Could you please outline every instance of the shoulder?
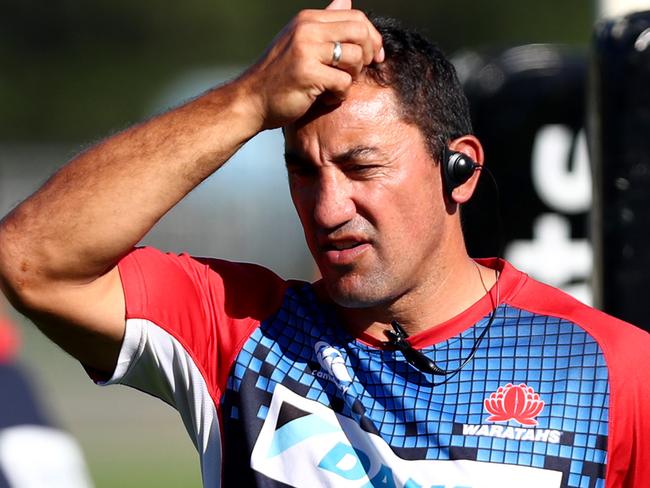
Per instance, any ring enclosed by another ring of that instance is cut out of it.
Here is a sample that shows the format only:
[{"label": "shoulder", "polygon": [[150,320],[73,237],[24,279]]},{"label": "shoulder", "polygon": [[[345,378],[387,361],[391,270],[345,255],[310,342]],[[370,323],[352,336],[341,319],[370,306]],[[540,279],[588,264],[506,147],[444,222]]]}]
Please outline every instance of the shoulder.
[{"label": "shoulder", "polygon": [[[617,415],[622,411],[627,411],[625,417],[637,419],[628,423],[634,426],[643,423],[633,411],[647,411],[650,407],[650,370],[647,366],[647,355],[650,348],[650,334],[635,326],[582,303],[560,290],[526,276],[522,286],[508,301],[510,305],[537,315],[542,315],[562,319],[567,325],[572,324],[593,339],[602,353],[607,367],[609,383]],[[576,333],[566,329],[573,337]]]},{"label": "shoulder", "polygon": [[536,314],[556,317],[571,322],[593,337],[607,355],[625,352],[627,356],[633,355],[628,359],[641,361],[641,353],[650,347],[650,334],[646,331],[585,304],[577,300],[561,290],[535,280],[525,275],[525,278],[517,293],[509,299],[509,304]]},{"label": "shoulder", "polygon": [[198,306],[202,303],[219,303],[230,317],[249,317],[260,320],[277,308],[290,283],[269,270],[256,264],[231,262],[225,260],[164,252],[150,247],[141,247],[133,250],[120,261],[119,268],[124,290],[129,302],[146,307],[157,304],[169,306],[174,303],[194,304]]},{"label": "shoulder", "polygon": [[216,391],[222,391],[234,357],[246,339],[261,323],[279,311],[290,283],[264,267],[252,264],[231,262],[219,259],[194,257],[187,254],[166,253],[150,247],[133,249],[118,264],[125,298],[127,330],[123,347],[127,365],[147,351],[151,358],[178,357],[179,351],[198,367],[206,381]]},{"label": "shoulder", "polygon": [[[646,461],[650,451],[650,417],[646,416],[650,408],[650,371],[647,366],[647,355],[650,348],[650,333],[580,302],[562,291],[521,274],[523,278],[517,292],[508,298],[507,304],[533,314],[561,319],[566,325],[567,340],[583,340],[575,335],[581,330],[597,344],[599,350],[591,350],[590,354],[602,354],[606,366],[609,395],[607,486],[646,486],[650,477],[650,465]],[[582,378],[584,373],[575,370],[577,377]]]}]

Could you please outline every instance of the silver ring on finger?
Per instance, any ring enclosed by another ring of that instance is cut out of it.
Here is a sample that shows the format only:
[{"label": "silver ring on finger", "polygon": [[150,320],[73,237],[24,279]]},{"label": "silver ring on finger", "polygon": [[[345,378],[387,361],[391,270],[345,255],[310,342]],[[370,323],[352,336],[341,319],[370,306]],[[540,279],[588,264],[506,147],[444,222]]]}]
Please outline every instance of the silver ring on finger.
[{"label": "silver ring on finger", "polygon": [[338,41],[334,41],[334,45],[333,47],[331,64],[333,67],[337,66],[341,59],[342,53],[342,47],[340,42]]}]

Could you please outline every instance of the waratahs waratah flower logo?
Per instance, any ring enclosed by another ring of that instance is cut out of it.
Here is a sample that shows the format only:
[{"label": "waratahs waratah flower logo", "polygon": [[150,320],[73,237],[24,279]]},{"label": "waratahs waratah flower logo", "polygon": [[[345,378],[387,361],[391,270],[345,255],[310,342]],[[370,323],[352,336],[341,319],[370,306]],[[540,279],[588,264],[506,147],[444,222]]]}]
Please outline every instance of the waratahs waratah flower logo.
[{"label": "waratahs waratah flower logo", "polygon": [[509,383],[497,390],[484,400],[485,409],[492,415],[486,419],[492,422],[506,422],[510,420],[514,420],[523,425],[533,426],[539,424],[535,419],[541,412],[545,404],[534,390],[523,383],[517,385],[513,385]]}]

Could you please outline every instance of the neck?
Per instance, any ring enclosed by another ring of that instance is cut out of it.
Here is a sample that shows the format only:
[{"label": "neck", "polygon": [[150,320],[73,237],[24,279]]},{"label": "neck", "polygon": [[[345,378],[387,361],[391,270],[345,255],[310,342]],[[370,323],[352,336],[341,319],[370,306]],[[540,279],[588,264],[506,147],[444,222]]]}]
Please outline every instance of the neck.
[{"label": "neck", "polygon": [[452,266],[439,267],[434,274],[430,274],[430,279],[426,280],[389,303],[367,308],[350,308],[338,307],[338,312],[353,333],[363,332],[380,341],[388,340],[385,331],[392,330],[391,323],[394,319],[400,323],[409,336],[434,327],[454,317],[469,308],[486,294],[496,281],[496,271],[480,265],[466,255]]}]

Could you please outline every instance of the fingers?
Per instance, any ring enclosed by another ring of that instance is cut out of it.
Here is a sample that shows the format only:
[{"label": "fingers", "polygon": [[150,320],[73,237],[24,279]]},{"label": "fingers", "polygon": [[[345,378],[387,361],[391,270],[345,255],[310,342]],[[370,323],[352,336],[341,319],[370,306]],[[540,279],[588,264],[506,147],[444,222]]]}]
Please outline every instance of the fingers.
[{"label": "fingers", "polygon": [[318,89],[319,94],[328,95],[325,99],[326,102],[337,103],[345,99],[348,92],[353,82],[353,78],[351,74],[345,71],[338,69],[333,69],[327,66],[321,65],[318,71],[318,77],[322,84]]},{"label": "fingers", "polygon": [[[364,66],[383,60],[381,35],[362,12],[351,9],[351,0],[333,0],[326,10],[303,10],[283,29],[259,61],[248,69],[237,81],[248,99],[253,100],[263,128],[279,127],[297,119],[305,114],[317,99],[330,103],[335,103],[345,99],[354,80],[358,77]],[[336,43],[340,43],[340,52],[334,50]]]},{"label": "fingers", "polygon": [[370,64],[381,47],[381,36],[377,37],[373,36],[373,32],[368,28],[368,24],[355,21],[341,21],[339,22],[329,22],[324,25],[319,34],[319,40],[322,42],[332,42],[336,41],[348,44],[354,44],[360,47],[363,52],[363,61],[364,65]]},{"label": "fingers", "polygon": [[383,62],[384,58],[382,43],[382,36],[368,19],[364,13],[358,10],[302,10],[296,18],[299,25],[304,24],[309,25],[312,32],[318,32],[320,41],[333,41],[358,43],[364,47],[365,59],[368,65],[371,61]]},{"label": "fingers", "polygon": [[333,0],[326,8],[326,10],[347,10],[351,9],[352,5],[352,4],[351,0]]},{"label": "fingers", "polygon": [[363,49],[359,45],[351,43],[340,43],[340,56],[338,61],[335,61],[334,54],[334,47],[335,43],[331,42],[326,42],[321,44],[320,55],[320,62],[325,65],[328,65],[347,72],[355,79],[357,78],[363,68],[367,63],[364,62],[364,54]]}]

